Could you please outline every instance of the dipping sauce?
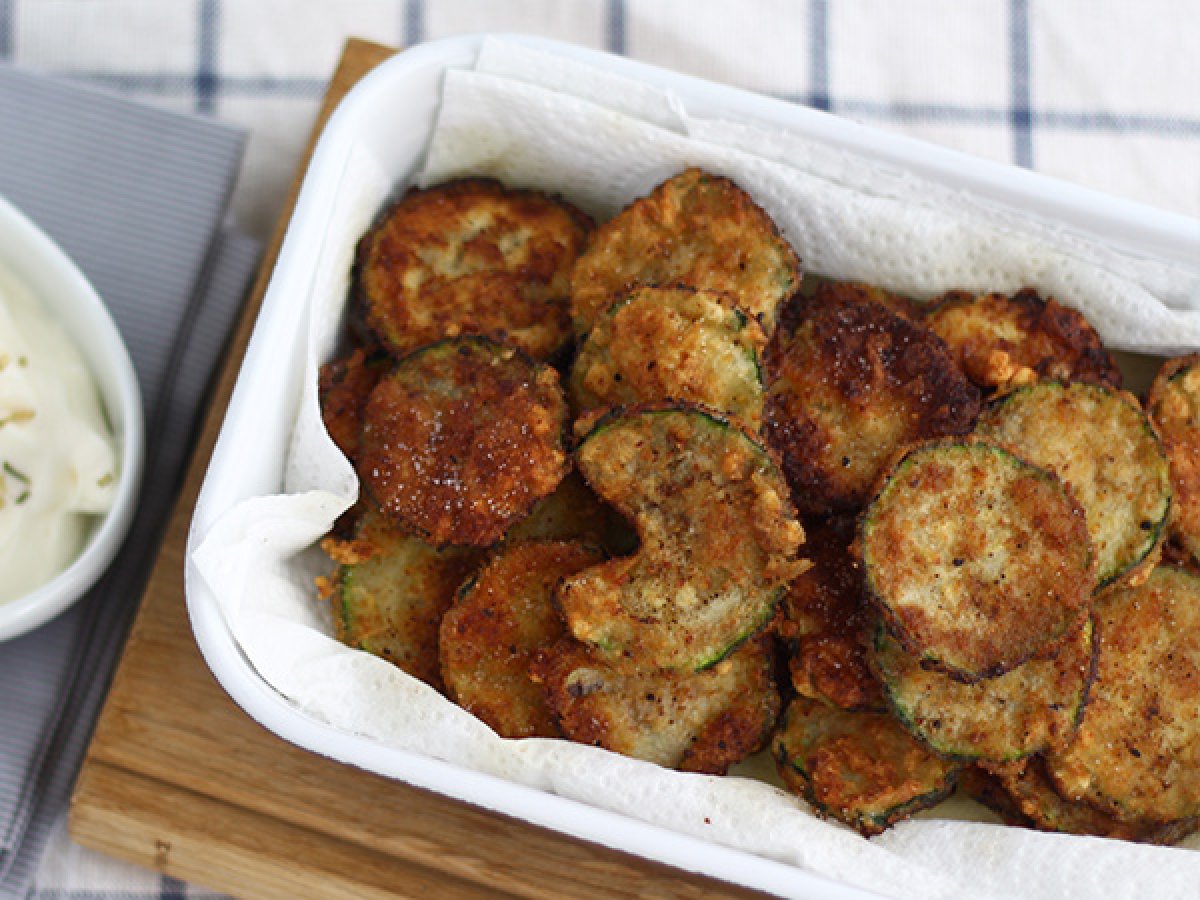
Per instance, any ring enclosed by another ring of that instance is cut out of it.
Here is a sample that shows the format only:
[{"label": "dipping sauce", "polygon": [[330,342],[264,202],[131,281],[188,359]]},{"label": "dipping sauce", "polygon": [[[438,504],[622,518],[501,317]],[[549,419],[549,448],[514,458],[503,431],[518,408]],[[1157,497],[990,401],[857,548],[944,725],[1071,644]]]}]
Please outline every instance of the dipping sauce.
[{"label": "dipping sauce", "polygon": [[22,597],[69,566],[82,549],[96,517],[108,511],[113,501],[118,472],[114,441],[102,407],[97,385],[76,345],[39,299],[7,269],[0,265],[0,603]]}]

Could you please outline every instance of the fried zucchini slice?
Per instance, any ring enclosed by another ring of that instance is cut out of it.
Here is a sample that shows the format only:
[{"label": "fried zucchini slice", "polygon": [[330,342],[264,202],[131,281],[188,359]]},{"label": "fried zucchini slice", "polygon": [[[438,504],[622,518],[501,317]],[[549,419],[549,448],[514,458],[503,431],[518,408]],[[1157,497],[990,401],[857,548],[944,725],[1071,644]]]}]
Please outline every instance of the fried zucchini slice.
[{"label": "fried zucchini slice", "polygon": [[505,535],[506,544],[534,540],[577,541],[603,548],[612,554],[630,553],[636,548],[637,539],[631,528],[613,508],[605,503],[591,490],[578,472],[572,470],[552,493],[536,503],[529,515],[511,528]]},{"label": "fried zucchini slice", "polygon": [[368,325],[396,357],[443,338],[475,333],[508,342],[538,359],[548,358],[565,346],[572,337],[568,297],[570,272],[591,231],[591,220],[564,201],[532,191],[509,189],[493,179],[468,178],[423,190],[412,190],[388,209],[360,242],[356,271],[356,298]]},{"label": "fried zucchini slice", "polygon": [[540,686],[530,677],[530,665],[537,652],[561,639],[565,628],[551,596],[560,578],[602,561],[603,553],[582,544],[557,541],[540,541],[512,545],[499,554],[459,591],[458,598],[441,621],[439,645],[442,677],[450,697],[503,737],[558,736],[559,732]]},{"label": "fried zucchini slice", "polygon": [[943,343],[929,331],[833,283],[819,284],[813,297],[789,310],[768,351],[768,391],[765,412],[765,431],[769,443],[782,455],[784,469],[800,511],[816,515],[862,507],[887,460],[903,444],[927,438],[966,433],[973,425],[979,406],[979,392],[953,363]]},{"label": "fried zucchini slice", "polygon": [[527,514],[535,502],[556,489],[569,468],[564,438],[568,411],[557,373],[547,365],[535,363],[514,349],[480,338],[462,338],[435,343],[399,361],[371,392],[364,414],[358,470],[366,490],[387,514],[435,543],[486,546],[500,539],[508,527]]},{"label": "fried zucchini slice", "polygon": [[320,367],[318,378],[318,396],[323,422],[331,438],[349,460],[354,461],[358,453],[363,411],[368,396],[389,365],[389,360],[382,354],[357,346],[347,355],[333,360]]},{"label": "fried zucchini slice", "polygon": [[936,300],[926,319],[926,325],[948,345],[957,363],[973,382],[986,389],[1041,379],[1082,380],[1119,388],[1122,382],[1121,372],[1089,322],[1078,311],[1060,305],[1054,298],[1043,299],[1035,289],[1025,289],[1011,296],[995,293],[978,296],[955,290]]},{"label": "fried zucchini slice", "polygon": [[737,427],[710,414],[689,407],[629,411],[601,421],[577,448],[577,466],[595,491],[634,524],[641,543],[635,555],[609,561],[563,580],[557,596],[572,635],[612,660],[624,658],[663,668],[700,670],[717,663],[770,620],[786,584],[800,568],[795,556],[805,535],[790,511],[785,482],[765,450]]},{"label": "fried zucchini slice", "polygon": [[662,288],[636,287],[599,317],[577,354],[568,386],[576,412],[657,402],[679,401],[703,405],[745,423],[752,431],[760,428],[764,388],[759,361],[767,340],[759,324],[740,310],[728,296],[684,287]]},{"label": "fried zucchini slice", "polygon": [[922,323],[925,312],[923,306],[911,298],[865,282],[840,281],[822,276],[806,274],[798,296],[803,297],[812,297],[820,290],[823,296],[861,302],[869,302],[882,306],[898,316],[913,322]]},{"label": "fried zucchini slice", "polygon": [[764,747],[777,719],[781,702],[772,676],[773,660],[768,639],[762,636],[747,643],[717,665],[702,672],[673,672],[654,668],[616,664],[604,660],[583,645],[569,639],[537,655],[533,668],[565,737],[674,769],[723,775],[730,766]]},{"label": "fried zucchini slice", "polygon": [[939,757],[911,736],[889,713],[843,710],[798,696],[789,704],[783,724],[775,738],[773,747],[779,773],[790,790],[805,797],[821,814],[838,819],[867,836],[876,835],[898,821],[941,801],[953,791],[960,764]]},{"label": "fried zucchini slice", "polygon": [[1158,430],[1168,457],[1174,492],[1174,503],[1169,528],[1172,538],[1200,563],[1200,353],[1165,361],[1149,391],[1147,407],[1150,418]]},{"label": "fried zucchini slice", "polygon": [[960,780],[977,799],[995,810],[1010,823],[1045,831],[1096,836],[1145,843],[1168,845],[1176,843],[1197,829],[1197,820],[1193,819],[1164,824],[1140,822],[1123,822],[1086,803],[1062,798],[1046,770],[1044,759],[1037,755],[1018,771],[994,774],[973,768],[973,774]]},{"label": "fried zucchini slice", "polygon": [[480,563],[479,551],[459,548],[438,549],[396,527],[378,509],[368,508],[361,518],[353,541],[328,539],[321,544],[335,562],[341,563],[329,581],[336,638],[344,643],[387,660],[439,690],[443,689],[438,656],[438,633],[443,614],[449,608],[460,586]]},{"label": "fried zucchini slice", "polygon": [[1001,783],[1000,777],[983,765],[967,765],[959,774],[957,781],[958,791],[996,813],[1006,824],[1023,827],[1035,827],[1030,818],[1023,813],[1015,800]]},{"label": "fried zucchini slice", "polygon": [[769,333],[774,327],[779,306],[800,286],[800,260],[765,212],[731,180],[691,168],[665,181],[645,197],[634,202],[594,231],[571,276],[571,308],[578,335],[589,333],[599,316],[632,286],[685,284],[697,289],[727,293]]},{"label": "fried zucchini slice", "polygon": [[1037,657],[1000,676],[965,684],[940,672],[924,669],[916,657],[905,652],[881,625],[876,629],[873,659],[891,707],[904,726],[938,753],[963,759],[1010,762],[1050,748],[1062,749],[1072,737],[1082,716],[1093,672],[1094,630],[1089,620],[1049,658]]},{"label": "fried zucchini slice", "polygon": [[1162,446],[1149,420],[1130,396],[1098,385],[1050,381],[1020,388],[989,403],[979,418],[978,435],[1007,447],[1026,460],[1055,472],[1065,482],[1083,507],[1097,560],[1097,583],[1100,588],[1122,578],[1135,578],[1155,564],[1172,500],[1169,465]]},{"label": "fried zucchini slice", "polygon": [[845,709],[873,709],[882,711],[886,707],[878,678],[871,670],[867,660],[869,623],[873,618],[866,597],[860,561],[849,549],[855,535],[855,520],[848,518],[806,524],[805,555],[813,565],[791,582],[782,602],[784,617],[779,629],[790,648],[788,666],[793,686],[799,695],[820,700]]},{"label": "fried zucchini slice", "polygon": [[1073,742],[1061,753],[1047,754],[1048,771],[1063,796],[1095,804],[1123,821],[1168,823],[1200,816],[1200,576],[1160,566],[1140,586],[1114,586],[1097,601],[1095,614],[1099,641],[1096,676],[1086,714]]},{"label": "fried zucchini slice", "polygon": [[1044,652],[1081,627],[1088,614],[1094,582],[1094,565],[1083,512],[1057,477],[1022,460],[1002,448],[981,442],[944,440],[912,448],[899,458],[861,520],[861,548],[868,591],[900,645],[925,663],[968,681],[1000,675]]}]

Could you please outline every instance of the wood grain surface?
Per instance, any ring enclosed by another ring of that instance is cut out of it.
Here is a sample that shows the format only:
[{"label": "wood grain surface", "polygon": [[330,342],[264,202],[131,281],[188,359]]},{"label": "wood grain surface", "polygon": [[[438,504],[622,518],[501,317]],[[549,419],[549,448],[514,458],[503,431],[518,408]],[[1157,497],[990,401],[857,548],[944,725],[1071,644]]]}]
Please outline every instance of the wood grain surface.
[{"label": "wood grain surface", "polygon": [[[231,701],[209,672],[192,637],[182,590],[187,525],[299,185],[298,175],[223,364],[184,485],[76,785],[69,820],[70,833],[81,844],[200,885],[245,897],[373,897],[422,895],[436,897],[659,897],[760,896],[752,892],[577,840],[338,763],[297,748],[259,726]],[[394,50],[360,41],[350,41],[333,78],[313,133],[313,141],[337,102],[355,82]]]}]

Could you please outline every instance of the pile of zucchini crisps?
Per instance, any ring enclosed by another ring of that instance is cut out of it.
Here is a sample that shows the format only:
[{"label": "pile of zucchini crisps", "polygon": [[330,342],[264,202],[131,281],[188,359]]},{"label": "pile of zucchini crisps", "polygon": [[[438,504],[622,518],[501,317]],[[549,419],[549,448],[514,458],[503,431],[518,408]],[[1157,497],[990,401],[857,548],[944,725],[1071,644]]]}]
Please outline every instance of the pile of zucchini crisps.
[{"label": "pile of zucchini crisps", "polygon": [[770,743],[785,783],[819,809],[869,835],[947,796],[957,785],[1016,824],[1144,841],[1173,842],[1193,830],[1200,815],[1200,578],[1189,570],[1200,550],[1200,360],[1168,361],[1144,404],[1121,388],[1118,367],[1080,314],[1028,289],[1012,296],[953,293],[920,303],[869,286],[802,277],[797,257],[764,212],[730,180],[687,169],[599,226],[561,199],[472,178],[406,194],[361,239],[353,280],[351,344],[320,373],[324,422],[361,477],[362,497],[323,544],[338,568],[319,587],[332,602],[338,637],[430,683],[506,737],[559,736],[684,770],[717,773]]}]

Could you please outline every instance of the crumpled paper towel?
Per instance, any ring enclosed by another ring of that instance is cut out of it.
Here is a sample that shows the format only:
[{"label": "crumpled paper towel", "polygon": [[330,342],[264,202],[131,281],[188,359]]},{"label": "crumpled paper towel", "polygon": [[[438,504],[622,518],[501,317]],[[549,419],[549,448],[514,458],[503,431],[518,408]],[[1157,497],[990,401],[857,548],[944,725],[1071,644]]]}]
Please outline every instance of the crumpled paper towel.
[{"label": "crumpled paper towel", "polygon": [[[355,498],[357,479],[320,424],[315,370],[336,344],[354,243],[379,205],[397,188],[384,173],[349,165],[313,291],[304,392],[286,462],[285,494],[251,499],[232,508],[200,539],[191,561],[214,593],[240,646],[264,680],[308,715],[396,748],[415,751],[785,863],[890,896],[930,898],[993,897],[1192,896],[1200,882],[1200,856],[1190,850],[1040,833],[978,821],[955,821],[945,805],[871,840],[813,816],[803,801],[760,779],[682,774],[589,747],[551,740],[506,741],[440,695],[381,660],[335,642],[328,612],[315,596],[312,580],[329,566],[313,545]],[[688,164],[732,176],[769,212],[813,272],[858,278],[921,296],[952,288],[1010,291],[1030,284],[1081,307],[1113,346],[1163,353],[1200,346],[1200,271],[1139,257],[808,140],[743,123],[698,120],[671,95],[540,51],[489,40],[473,71],[450,70],[420,184],[430,184],[461,174],[491,174],[509,183],[559,192],[602,219]]]}]

